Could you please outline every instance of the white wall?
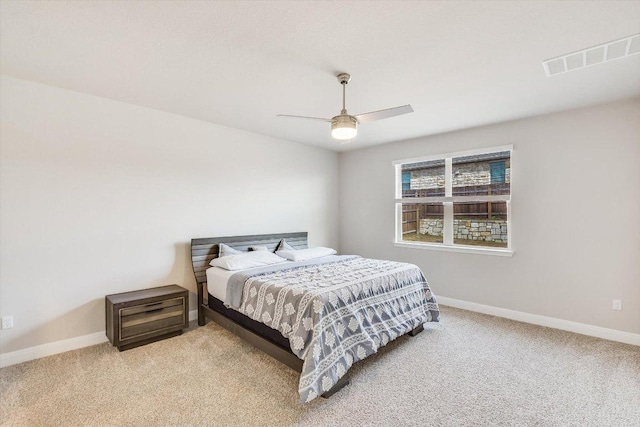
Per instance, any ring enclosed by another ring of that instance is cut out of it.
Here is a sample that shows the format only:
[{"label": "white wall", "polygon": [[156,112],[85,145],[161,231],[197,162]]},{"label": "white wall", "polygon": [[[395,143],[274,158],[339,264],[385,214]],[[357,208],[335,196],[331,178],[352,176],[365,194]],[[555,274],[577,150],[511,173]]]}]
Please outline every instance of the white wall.
[{"label": "white wall", "polygon": [[[340,155],[340,247],[342,252],[415,263],[422,268],[436,295],[634,333],[640,332],[640,101],[636,99],[594,107],[488,126],[347,152]],[[394,247],[394,170],[391,164],[393,160],[507,144],[513,144],[512,173],[512,225],[514,256],[510,258]],[[612,311],[612,299],[623,299],[623,311]],[[598,226],[592,233],[585,232],[595,222]]]},{"label": "white wall", "polygon": [[[149,109],[7,77],[0,77],[0,316],[14,315],[15,328],[0,331],[0,354],[104,330],[104,298],[106,294],[174,283],[196,291],[189,255],[189,240],[194,237],[308,231],[311,245],[338,246],[338,157],[337,153],[215,125]],[[225,108],[212,99],[210,108]]]}]

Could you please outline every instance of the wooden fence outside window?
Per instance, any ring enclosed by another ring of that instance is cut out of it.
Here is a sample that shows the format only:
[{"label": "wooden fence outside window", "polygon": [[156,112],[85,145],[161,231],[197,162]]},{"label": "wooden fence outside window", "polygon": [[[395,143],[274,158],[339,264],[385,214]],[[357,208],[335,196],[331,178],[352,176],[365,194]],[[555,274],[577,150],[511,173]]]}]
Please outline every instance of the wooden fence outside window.
[{"label": "wooden fence outside window", "polygon": [[[507,220],[507,207],[506,202],[466,202],[464,203],[454,203],[454,219],[496,219]],[[443,218],[444,212],[444,207],[442,203],[432,204],[413,204],[404,202],[402,208],[402,226],[403,234],[416,233],[420,231],[420,220],[428,218]],[[510,183],[501,183],[481,186],[453,188],[453,196],[510,194]],[[444,197],[444,188],[422,190],[403,190],[403,198],[420,197]]]}]

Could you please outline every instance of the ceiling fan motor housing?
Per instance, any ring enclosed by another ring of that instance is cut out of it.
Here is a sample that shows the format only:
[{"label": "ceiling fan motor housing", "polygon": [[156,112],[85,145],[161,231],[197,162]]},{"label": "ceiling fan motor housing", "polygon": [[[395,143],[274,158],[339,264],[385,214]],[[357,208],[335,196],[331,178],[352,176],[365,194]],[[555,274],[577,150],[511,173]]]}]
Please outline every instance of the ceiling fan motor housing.
[{"label": "ceiling fan motor housing", "polygon": [[351,78],[350,74],[346,73],[339,73],[337,76],[338,81],[342,84],[348,84]]},{"label": "ceiling fan motor housing", "polygon": [[351,139],[355,137],[357,133],[357,125],[358,123],[356,118],[350,115],[346,114],[342,114],[332,118],[331,122],[332,136],[336,139],[344,140]]}]

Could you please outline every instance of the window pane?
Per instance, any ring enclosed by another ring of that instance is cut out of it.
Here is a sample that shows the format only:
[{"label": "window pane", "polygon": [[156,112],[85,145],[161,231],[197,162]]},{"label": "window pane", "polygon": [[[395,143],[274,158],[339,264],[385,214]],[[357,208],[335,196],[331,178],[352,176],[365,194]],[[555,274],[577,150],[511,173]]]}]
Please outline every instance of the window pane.
[{"label": "window pane", "polygon": [[452,159],[452,192],[453,196],[489,195],[506,195],[510,194],[510,152],[506,151],[479,155],[460,157],[456,157]]},{"label": "window pane", "polygon": [[441,197],[445,195],[445,160],[436,160],[434,161],[428,161],[402,164],[402,197]]},{"label": "window pane", "polygon": [[497,162],[490,162],[490,170],[491,184],[496,184],[505,183],[506,175],[506,168],[505,161],[501,161]]},{"label": "window pane", "polygon": [[454,203],[454,222],[453,226],[454,244],[508,248],[507,210],[507,202],[478,202],[476,203]]},{"label": "window pane", "polygon": [[403,192],[409,190],[410,190],[411,172],[403,172],[402,175],[402,188]]},{"label": "window pane", "polygon": [[442,202],[435,204],[402,204],[402,241],[413,242],[418,242],[443,243],[443,229],[444,211]]}]

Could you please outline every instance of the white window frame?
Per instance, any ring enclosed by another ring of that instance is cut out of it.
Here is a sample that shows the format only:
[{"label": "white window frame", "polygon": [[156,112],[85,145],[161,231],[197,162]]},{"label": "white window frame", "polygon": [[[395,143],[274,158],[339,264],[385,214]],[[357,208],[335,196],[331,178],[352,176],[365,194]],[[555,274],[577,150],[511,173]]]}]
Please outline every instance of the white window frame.
[{"label": "white window frame", "polygon": [[[495,153],[493,152],[511,151],[510,181],[513,185],[513,145],[500,146],[456,152],[398,160],[391,162],[395,169],[395,246],[400,247],[492,255],[503,256],[512,256],[514,252],[512,248],[512,236],[511,195],[463,196],[453,196],[452,179],[452,158]],[[454,244],[453,228],[454,212],[453,206],[454,202],[506,202],[507,208],[507,226],[508,242],[506,248],[486,247]],[[407,242],[402,240],[402,203],[420,204],[425,203],[443,203],[444,216],[443,243],[419,242]],[[445,197],[422,197],[402,198],[402,164],[433,161],[434,160],[445,160]]]}]

